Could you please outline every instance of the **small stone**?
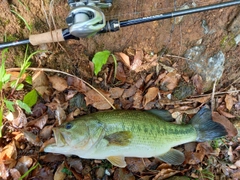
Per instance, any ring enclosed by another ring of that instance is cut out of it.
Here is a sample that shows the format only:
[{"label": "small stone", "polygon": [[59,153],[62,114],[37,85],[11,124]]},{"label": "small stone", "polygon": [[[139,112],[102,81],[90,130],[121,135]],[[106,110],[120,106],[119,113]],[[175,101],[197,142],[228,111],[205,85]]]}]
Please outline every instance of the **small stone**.
[{"label": "small stone", "polygon": [[97,169],[96,172],[96,176],[98,179],[102,179],[102,177],[103,177],[105,173],[105,169],[102,167],[101,167]]},{"label": "small stone", "polygon": [[99,82],[103,81],[103,78],[101,77],[96,78],[99,80],[97,81],[101,81]]},{"label": "small stone", "polygon": [[240,41],[240,34],[238,34],[234,39],[236,44],[238,44]]}]

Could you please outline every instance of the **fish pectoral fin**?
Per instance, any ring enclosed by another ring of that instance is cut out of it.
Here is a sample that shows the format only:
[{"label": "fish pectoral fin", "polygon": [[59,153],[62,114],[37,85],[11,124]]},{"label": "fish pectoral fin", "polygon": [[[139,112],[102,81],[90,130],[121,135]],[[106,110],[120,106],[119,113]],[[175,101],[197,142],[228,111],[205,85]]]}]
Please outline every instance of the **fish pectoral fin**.
[{"label": "fish pectoral fin", "polygon": [[132,137],[132,133],[129,131],[118,131],[120,132],[116,132],[108,135],[103,138],[106,139],[109,143],[109,145],[112,145],[125,146],[129,144]]},{"label": "fish pectoral fin", "polygon": [[127,167],[125,166],[127,165],[124,157],[122,156],[110,156],[106,159],[113,165],[121,168]]},{"label": "fish pectoral fin", "polygon": [[170,149],[169,151],[162,155],[155,157],[167,163],[174,165],[179,165],[183,163],[185,159],[185,158],[184,154],[180,151],[175,149]]}]

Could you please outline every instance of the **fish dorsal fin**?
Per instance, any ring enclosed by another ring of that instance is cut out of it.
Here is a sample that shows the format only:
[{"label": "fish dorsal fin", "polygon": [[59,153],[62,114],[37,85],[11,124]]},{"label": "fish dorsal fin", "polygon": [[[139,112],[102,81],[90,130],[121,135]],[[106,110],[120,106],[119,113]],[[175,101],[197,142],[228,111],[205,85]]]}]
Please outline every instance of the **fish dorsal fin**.
[{"label": "fish dorsal fin", "polygon": [[178,150],[174,149],[170,149],[169,151],[164,154],[157,157],[158,158],[163,161],[170,164],[175,165],[179,165],[183,163],[185,159],[185,157],[183,153]]},{"label": "fish dorsal fin", "polygon": [[110,156],[106,159],[113,165],[121,168],[127,167],[125,166],[127,165],[124,157],[122,156]]},{"label": "fish dorsal fin", "polygon": [[146,111],[154,115],[155,115],[161,119],[162,120],[169,122],[174,120],[170,112],[166,110],[154,109],[150,109],[152,110],[148,110]]},{"label": "fish dorsal fin", "polygon": [[129,144],[132,137],[132,133],[129,131],[118,131],[120,132],[116,132],[108,135],[103,138],[105,139],[109,142],[109,146],[110,145],[125,146]]}]

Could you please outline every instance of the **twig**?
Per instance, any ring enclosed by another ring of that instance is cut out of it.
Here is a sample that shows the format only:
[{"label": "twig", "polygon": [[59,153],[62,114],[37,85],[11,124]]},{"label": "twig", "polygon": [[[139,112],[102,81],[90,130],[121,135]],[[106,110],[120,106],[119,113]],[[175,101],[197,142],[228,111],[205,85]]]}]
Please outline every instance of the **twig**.
[{"label": "twig", "polygon": [[215,80],[213,86],[212,94],[211,99],[211,110],[214,111],[215,107],[215,103],[214,99],[216,87],[217,80]]},{"label": "twig", "polygon": [[173,55],[167,54],[164,55],[164,56],[176,58],[180,58],[186,60],[188,60],[193,61],[191,59],[182,57],[180,56]]},{"label": "twig", "polygon": [[[113,109],[116,109],[110,101],[100,92],[90,84],[82,79],[71,74],[58,70],[46,68],[27,68],[27,70],[38,71],[52,72],[59,73],[69,76],[76,78],[81,81],[83,82],[98,93]],[[8,72],[13,71],[19,71],[22,69],[18,68],[10,68],[5,70]]]}]

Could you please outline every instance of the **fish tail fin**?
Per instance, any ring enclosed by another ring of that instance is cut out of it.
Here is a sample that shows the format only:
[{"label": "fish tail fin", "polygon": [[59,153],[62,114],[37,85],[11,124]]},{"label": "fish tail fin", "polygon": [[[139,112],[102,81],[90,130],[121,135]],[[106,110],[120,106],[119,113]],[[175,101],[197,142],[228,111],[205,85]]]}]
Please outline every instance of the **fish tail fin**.
[{"label": "fish tail fin", "polygon": [[224,136],[228,134],[225,128],[220,124],[212,120],[212,114],[210,109],[206,107],[203,107],[190,121],[193,126],[197,132],[197,137],[196,141],[201,142],[207,141]]}]

